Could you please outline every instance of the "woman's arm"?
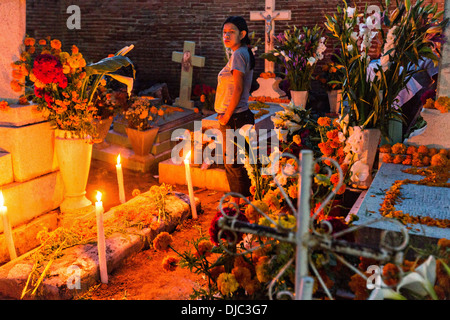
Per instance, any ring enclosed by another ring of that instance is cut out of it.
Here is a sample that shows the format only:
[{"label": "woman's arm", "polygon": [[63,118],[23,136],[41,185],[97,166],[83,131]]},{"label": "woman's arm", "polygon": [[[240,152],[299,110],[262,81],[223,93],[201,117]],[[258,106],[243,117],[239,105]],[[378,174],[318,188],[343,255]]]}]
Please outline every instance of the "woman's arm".
[{"label": "woman's arm", "polygon": [[230,101],[229,105],[226,111],[222,116],[218,118],[221,125],[226,125],[231,117],[239,102],[241,98],[243,92],[244,82],[244,73],[238,70],[232,70],[233,77],[234,81],[234,88]]}]

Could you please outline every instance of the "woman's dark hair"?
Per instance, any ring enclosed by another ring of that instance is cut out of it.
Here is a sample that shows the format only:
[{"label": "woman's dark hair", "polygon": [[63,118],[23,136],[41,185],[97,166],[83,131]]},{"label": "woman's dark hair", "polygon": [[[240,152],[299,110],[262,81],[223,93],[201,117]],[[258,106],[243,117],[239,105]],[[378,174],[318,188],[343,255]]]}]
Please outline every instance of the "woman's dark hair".
[{"label": "woman's dark hair", "polygon": [[227,23],[231,23],[235,25],[238,29],[240,31],[246,31],[246,33],[245,37],[241,40],[241,44],[245,45],[247,46],[250,58],[250,62],[251,66],[250,69],[254,69],[255,65],[255,58],[252,51],[250,47],[250,39],[248,35],[249,34],[248,27],[246,21],[243,17],[239,16],[229,16],[225,21],[222,26],[223,30],[223,26]]}]

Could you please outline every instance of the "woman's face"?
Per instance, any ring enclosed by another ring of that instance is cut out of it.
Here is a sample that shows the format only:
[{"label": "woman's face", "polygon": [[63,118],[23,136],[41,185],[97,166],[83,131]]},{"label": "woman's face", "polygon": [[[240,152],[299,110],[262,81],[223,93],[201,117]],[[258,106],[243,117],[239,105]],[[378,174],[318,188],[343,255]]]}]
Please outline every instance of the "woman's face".
[{"label": "woman's face", "polygon": [[223,37],[224,45],[228,48],[232,49],[234,51],[240,47],[241,45],[241,41],[245,36],[245,31],[239,31],[239,30],[234,24],[230,23],[225,23],[223,29]]}]

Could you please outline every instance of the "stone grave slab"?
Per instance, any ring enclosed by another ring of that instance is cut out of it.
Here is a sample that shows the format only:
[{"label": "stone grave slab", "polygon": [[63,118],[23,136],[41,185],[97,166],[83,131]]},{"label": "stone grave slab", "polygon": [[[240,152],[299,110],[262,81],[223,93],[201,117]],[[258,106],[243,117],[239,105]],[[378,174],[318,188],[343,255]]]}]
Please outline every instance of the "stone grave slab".
[{"label": "stone grave slab", "polygon": [[[98,253],[96,244],[87,244],[72,247],[62,251],[63,255],[59,258],[54,260],[49,271],[50,277],[44,279],[42,286],[44,294],[43,299],[50,300],[71,299],[87,291],[89,287],[100,281],[100,276],[98,260]],[[114,271],[128,257],[140,251],[148,246],[158,234],[165,231],[170,233],[174,231],[176,226],[191,215],[189,197],[181,193],[173,193],[166,202],[166,211],[174,218],[160,224],[158,229],[145,228],[141,229],[129,228],[126,232],[114,233],[106,239],[106,254],[108,273]],[[34,262],[31,256],[33,250],[1,266],[0,267],[0,298],[6,298],[19,299]],[[135,205],[145,205],[147,192],[146,192],[112,209],[104,214],[104,222],[111,218],[116,210],[132,210]],[[74,276],[73,268],[79,268],[80,282],[80,289],[70,289],[67,285],[69,279]],[[199,209],[201,205],[199,199],[195,197],[196,205]]]},{"label": "stone grave slab", "polygon": [[[276,112],[284,110],[280,105],[276,103],[266,103],[269,107],[267,110],[270,112],[266,114],[255,120],[255,130],[261,129],[265,129],[269,130],[274,128],[271,118]],[[213,113],[215,114],[210,115],[202,120],[202,128],[219,128],[219,123],[217,119],[217,113]],[[258,111],[252,110],[255,115]]]},{"label": "stone grave slab", "polygon": [[12,158],[10,153],[0,148],[0,186],[13,182],[13,175]]},{"label": "stone grave slab", "polygon": [[[359,219],[353,223],[356,225],[361,225],[382,217],[379,211],[381,205],[384,199],[386,191],[398,180],[408,179],[417,181],[423,179],[423,176],[410,174],[402,172],[401,170],[411,167],[406,165],[387,163],[383,163],[376,175],[369,189],[361,195],[351,210],[347,219],[354,213]],[[395,208],[413,216],[428,216],[432,218],[445,219],[450,219],[450,193],[448,188],[433,187],[423,185],[407,184],[403,184],[401,191],[401,203],[396,204]],[[422,224],[411,224],[406,226],[411,239],[415,239],[436,241],[441,238],[445,238],[450,239],[450,228],[444,228],[429,226]],[[380,221],[360,230],[358,238],[366,240],[373,240],[378,237],[381,230],[399,231],[401,229],[393,222],[393,219],[386,219],[387,221]]]},{"label": "stone grave slab", "polygon": [[114,164],[117,163],[117,157],[120,152],[122,167],[137,171],[145,172],[149,171],[156,166],[161,161],[168,159],[171,155],[171,151],[175,144],[171,139],[172,133],[175,129],[182,128],[192,130],[194,126],[194,121],[200,121],[202,115],[191,110],[183,108],[183,112],[175,112],[167,115],[165,119],[159,122],[159,131],[149,155],[144,159],[136,159],[125,130],[126,124],[123,120],[117,119],[113,124],[113,129],[109,130],[106,140],[110,146],[101,149],[93,148],[93,158]]},{"label": "stone grave slab", "polygon": [[[193,165],[195,166],[191,166],[191,173],[193,186],[213,190],[228,192],[230,191],[227,178],[224,169],[216,166],[206,169]],[[174,163],[171,159],[167,159],[167,160],[160,162],[158,167],[159,173],[159,183],[180,184],[186,184],[185,173],[185,168],[183,163],[179,164]],[[255,120],[255,128],[258,133],[258,129],[267,129],[266,135],[267,139],[275,135],[273,123],[270,117],[276,112],[284,109],[279,104],[273,103],[267,103],[270,107],[268,113]],[[216,118],[218,113],[216,113],[202,119],[202,128],[218,128],[219,124]],[[259,111],[252,110],[255,114]]]}]

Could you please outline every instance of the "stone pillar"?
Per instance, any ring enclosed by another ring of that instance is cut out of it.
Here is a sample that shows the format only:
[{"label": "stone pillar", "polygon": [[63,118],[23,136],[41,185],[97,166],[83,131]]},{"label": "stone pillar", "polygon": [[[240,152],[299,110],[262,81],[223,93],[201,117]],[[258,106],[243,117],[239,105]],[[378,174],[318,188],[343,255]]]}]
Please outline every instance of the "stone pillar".
[{"label": "stone pillar", "polygon": [[[442,45],[441,52],[442,56],[440,60],[439,67],[438,79],[437,88],[437,97],[444,96],[450,96],[450,44],[448,41]],[[444,18],[450,18],[450,0],[445,0],[445,8]],[[445,30],[445,37],[450,40],[450,26],[447,26]]]},{"label": "stone pillar", "polygon": [[2,0],[0,3],[0,28],[2,35],[0,38],[0,100],[7,100],[9,104],[17,103],[18,99],[22,93],[20,92],[14,92],[11,88],[10,83],[12,79],[12,72],[11,63],[19,59],[20,57],[20,46],[22,45],[26,30],[26,0]]}]

